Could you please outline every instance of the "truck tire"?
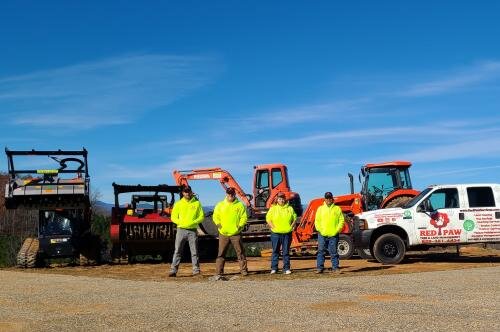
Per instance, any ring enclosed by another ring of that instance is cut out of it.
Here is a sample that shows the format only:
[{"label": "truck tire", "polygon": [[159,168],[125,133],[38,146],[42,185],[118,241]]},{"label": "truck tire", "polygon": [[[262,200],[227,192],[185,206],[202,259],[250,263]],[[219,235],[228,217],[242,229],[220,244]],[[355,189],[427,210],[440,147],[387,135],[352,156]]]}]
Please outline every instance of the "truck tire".
[{"label": "truck tire", "polygon": [[378,237],[374,244],[373,250],[373,254],[376,260],[383,264],[397,264],[401,262],[405,255],[406,248],[403,240],[397,235],[392,233],[388,233],[382,235]]},{"label": "truck tire", "polygon": [[337,248],[337,249],[340,259],[349,259],[353,256],[354,252],[354,248],[352,238],[349,236],[344,234],[340,234],[338,243]]}]

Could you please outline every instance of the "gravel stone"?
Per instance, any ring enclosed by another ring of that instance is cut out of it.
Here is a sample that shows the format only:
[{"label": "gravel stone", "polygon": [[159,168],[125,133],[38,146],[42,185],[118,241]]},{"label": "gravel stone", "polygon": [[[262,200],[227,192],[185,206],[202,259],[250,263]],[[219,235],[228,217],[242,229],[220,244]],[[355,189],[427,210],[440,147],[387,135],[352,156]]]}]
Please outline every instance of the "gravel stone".
[{"label": "gravel stone", "polygon": [[270,330],[277,331],[292,330],[296,331],[341,329],[357,331],[381,331],[394,330],[417,331],[452,331],[456,330],[499,331],[500,267],[490,267],[447,271],[371,276],[360,276],[293,279],[251,280],[240,278],[223,282],[212,282],[205,278],[199,282],[179,281],[167,282],[123,280],[0,270],[0,330],[81,331],[95,330],[118,331],[195,331],[236,330],[241,331]]}]

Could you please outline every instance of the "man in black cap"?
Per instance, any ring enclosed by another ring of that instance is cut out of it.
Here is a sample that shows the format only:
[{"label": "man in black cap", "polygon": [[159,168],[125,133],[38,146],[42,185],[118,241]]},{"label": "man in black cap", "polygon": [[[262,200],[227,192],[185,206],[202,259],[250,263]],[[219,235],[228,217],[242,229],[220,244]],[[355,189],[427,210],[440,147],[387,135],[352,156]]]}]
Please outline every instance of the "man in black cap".
[{"label": "man in black cap", "polygon": [[182,190],[182,198],[175,203],[171,215],[172,222],[177,225],[175,242],[175,246],[169,277],[175,277],[177,274],[178,267],[181,261],[182,252],[186,241],[188,241],[190,249],[192,261],[193,275],[200,275],[200,270],[197,240],[197,227],[204,219],[204,212],[198,199],[194,196],[190,186],[185,186]]},{"label": "man in black cap", "polygon": [[344,217],[341,208],[334,204],[333,194],[330,192],[326,192],[324,196],[324,203],[317,209],[315,219],[315,227],[318,232],[318,242],[317,265],[316,273],[322,273],[324,269],[325,253],[325,248],[327,248],[331,257],[332,267],[332,272],[340,273],[339,260],[339,256],[337,250],[339,235],[343,228],[344,224]]},{"label": "man in black cap", "polygon": [[219,240],[218,255],[216,261],[216,269],[215,280],[224,280],[223,276],[225,261],[225,256],[230,244],[232,244],[236,252],[240,267],[240,271],[243,276],[248,275],[247,262],[245,253],[245,249],[242,242],[241,233],[247,222],[247,216],[246,207],[236,197],[236,192],[234,188],[230,187],[226,189],[226,195],[225,199],[216,205],[214,211],[212,218],[219,231]]}]

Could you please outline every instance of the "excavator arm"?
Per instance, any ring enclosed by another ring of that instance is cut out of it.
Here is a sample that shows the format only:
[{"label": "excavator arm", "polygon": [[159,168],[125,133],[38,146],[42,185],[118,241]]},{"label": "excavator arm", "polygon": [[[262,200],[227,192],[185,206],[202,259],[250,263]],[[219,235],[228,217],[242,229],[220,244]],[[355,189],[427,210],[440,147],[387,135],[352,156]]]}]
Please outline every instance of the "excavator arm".
[{"label": "excavator arm", "polygon": [[201,169],[185,170],[173,170],[173,176],[176,184],[180,186],[185,186],[189,185],[189,182],[195,180],[214,180],[219,181],[225,192],[226,188],[232,187],[236,190],[236,194],[243,203],[248,207],[252,207],[252,202],[251,204],[252,196],[245,193],[238,183],[231,174],[227,171],[220,168],[199,168]]}]

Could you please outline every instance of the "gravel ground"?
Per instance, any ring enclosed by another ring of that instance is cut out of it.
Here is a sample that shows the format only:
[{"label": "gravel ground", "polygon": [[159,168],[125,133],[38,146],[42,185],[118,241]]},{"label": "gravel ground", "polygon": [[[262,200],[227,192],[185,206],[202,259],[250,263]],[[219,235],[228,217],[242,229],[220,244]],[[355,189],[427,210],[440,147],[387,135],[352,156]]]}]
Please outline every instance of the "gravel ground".
[{"label": "gravel ground", "polygon": [[330,330],[336,328],[355,331],[368,330],[448,331],[452,330],[499,331],[499,267],[460,270],[378,276],[362,276],[346,277],[329,274],[313,279],[290,279],[280,274],[275,279],[262,281],[240,279],[212,282],[205,278],[197,282],[176,281],[172,282],[138,281],[5,271],[0,271],[0,330],[118,330],[122,331],[151,330],[264,330],[268,331],[295,330]]}]

